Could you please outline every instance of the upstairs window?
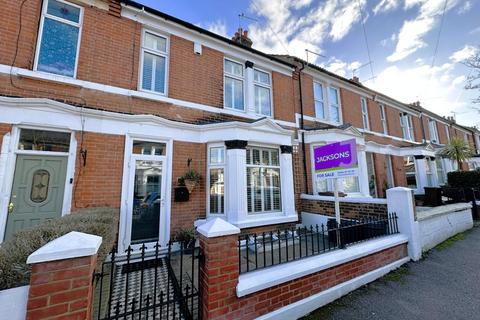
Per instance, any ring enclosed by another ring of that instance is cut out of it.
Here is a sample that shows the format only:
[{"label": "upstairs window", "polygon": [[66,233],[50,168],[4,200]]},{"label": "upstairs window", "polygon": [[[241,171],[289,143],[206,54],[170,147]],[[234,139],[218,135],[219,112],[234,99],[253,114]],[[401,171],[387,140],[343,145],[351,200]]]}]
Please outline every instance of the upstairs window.
[{"label": "upstairs window", "polygon": [[314,91],[314,95],[315,113],[316,118],[323,119],[325,119],[324,98],[323,95],[323,85],[317,82],[314,82],[313,87]]},{"label": "upstairs window", "polygon": [[78,61],[78,56],[80,41],[80,34],[83,11],[82,7],[60,0],[49,0],[44,2],[40,24],[39,41],[37,47],[37,55],[35,67],[36,70],[75,78]]},{"label": "upstairs window", "polygon": [[411,115],[409,115],[405,113],[401,113],[400,116],[400,126],[401,124],[403,138],[407,140],[414,141],[413,123],[412,120]]},{"label": "upstairs window", "polygon": [[429,127],[430,141],[434,143],[439,143],[437,127],[437,124],[435,120],[429,120],[429,124],[428,122]]},{"label": "upstairs window", "polygon": [[267,116],[272,116],[271,90],[271,81],[269,73],[254,69],[254,91],[255,109],[255,113]]},{"label": "upstairs window", "polygon": [[340,122],[339,103],[339,96],[338,89],[337,89],[333,87],[329,87],[328,89],[329,95],[329,104],[330,120],[336,122]]},{"label": "upstairs window", "polygon": [[319,119],[333,122],[338,123],[340,122],[340,100],[338,88],[325,86],[321,83],[314,80],[313,85],[314,100],[315,108],[315,117]]},{"label": "upstairs window", "polygon": [[147,31],[144,31],[143,35],[141,65],[142,65],[141,72],[141,86],[142,90],[150,91],[163,94],[166,94],[166,86],[167,64],[168,53],[167,48],[167,38]]},{"label": "upstairs window", "polygon": [[248,213],[252,214],[272,212],[277,212],[281,211],[281,199],[280,176],[279,150],[271,148],[249,147],[247,150],[247,205]]},{"label": "upstairs window", "polygon": [[385,107],[383,104],[381,104],[379,105],[380,111],[380,119],[382,127],[382,132],[387,135],[388,133],[387,123]]},{"label": "upstairs window", "polygon": [[365,98],[361,97],[361,110],[362,114],[363,128],[366,130],[370,130],[368,116],[368,112],[367,101]]},{"label": "upstairs window", "polygon": [[225,103],[225,107],[234,109],[239,110],[245,110],[244,105],[244,69],[242,64],[226,59],[225,58],[224,65],[224,83]]},{"label": "upstairs window", "polygon": [[450,134],[449,127],[446,125],[444,126],[447,140],[447,142],[450,142]]}]

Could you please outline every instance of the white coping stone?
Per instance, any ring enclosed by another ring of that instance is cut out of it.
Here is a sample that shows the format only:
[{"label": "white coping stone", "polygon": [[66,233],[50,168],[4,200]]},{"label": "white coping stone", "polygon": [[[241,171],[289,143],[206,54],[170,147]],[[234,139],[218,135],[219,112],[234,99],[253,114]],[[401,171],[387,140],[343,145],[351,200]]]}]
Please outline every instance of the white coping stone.
[{"label": "white coping stone", "polygon": [[27,286],[23,286],[4,290],[0,291],[0,320],[24,320],[26,317],[26,313],[28,297],[29,290],[30,286],[28,284]]},{"label": "white coping stone", "polygon": [[449,214],[452,213],[462,211],[469,209],[473,206],[469,203],[456,203],[454,204],[449,204],[441,206],[425,209],[418,211],[417,212],[417,220],[420,221],[427,219],[432,218],[439,215]]},{"label": "white coping stone", "polygon": [[204,236],[208,238],[217,237],[228,235],[239,234],[241,229],[220,218],[214,218],[201,225],[197,229],[197,231]]},{"label": "white coping stone", "polygon": [[28,257],[27,262],[28,264],[32,264],[44,262],[75,258],[79,257],[90,256],[96,254],[102,242],[102,237],[80,232],[72,231],[46,244],[34,252]]},{"label": "white coping stone", "polygon": [[371,240],[347,247],[347,249],[336,250],[328,253],[279,265],[262,270],[255,271],[240,275],[236,290],[238,297],[242,297],[277,285],[337,266],[363,257],[407,242],[408,238],[404,235],[400,234],[396,234],[378,239]]}]

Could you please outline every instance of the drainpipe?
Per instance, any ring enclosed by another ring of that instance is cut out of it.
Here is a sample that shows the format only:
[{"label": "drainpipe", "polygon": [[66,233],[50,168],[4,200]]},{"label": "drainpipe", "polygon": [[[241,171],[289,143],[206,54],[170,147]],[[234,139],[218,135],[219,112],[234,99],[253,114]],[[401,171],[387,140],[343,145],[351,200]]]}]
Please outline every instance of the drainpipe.
[{"label": "drainpipe", "polygon": [[307,166],[306,157],[305,144],[304,123],[304,114],[303,103],[302,84],[301,79],[302,71],[303,71],[305,67],[305,63],[303,61],[299,61],[302,65],[302,66],[299,71],[299,83],[300,105],[301,116],[300,121],[300,129],[302,130],[301,134],[302,138],[302,144],[303,162],[304,184],[306,194],[310,193],[309,192],[308,180],[307,175]]}]

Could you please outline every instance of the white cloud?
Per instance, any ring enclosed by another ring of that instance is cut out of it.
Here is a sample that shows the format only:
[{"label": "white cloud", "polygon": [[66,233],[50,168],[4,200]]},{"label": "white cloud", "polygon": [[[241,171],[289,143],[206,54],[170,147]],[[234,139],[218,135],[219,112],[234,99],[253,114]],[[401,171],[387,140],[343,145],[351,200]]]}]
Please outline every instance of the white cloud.
[{"label": "white cloud", "polygon": [[[398,39],[395,50],[391,55],[387,57],[388,61],[393,62],[401,60],[407,57],[418,50],[427,46],[427,44],[424,40],[424,37],[433,29],[437,26],[441,18],[444,7],[446,2],[442,0],[405,0],[405,9],[410,9],[416,6],[419,6],[419,14],[413,19],[405,21],[398,34]],[[445,10],[447,12],[453,8],[458,4],[459,0],[448,1]]]},{"label": "white cloud", "polygon": [[[404,67],[400,68],[395,65],[388,67],[380,72],[377,76],[375,83],[368,83],[371,87],[381,92],[405,103],[410,103],[417,100],[421,102],[422,106],[438,114],[446,116],[451,114],[452,111],[459,111],[463,112],[468,109],[468,98],[464,98],[461,102],[458,95],[468,95],[469,93],[464,91],[464,86],[465,76],[455,74],[455,63],[447,63],[431,68],[431,65],[415,65],[409,68]],[[467,125],[473,124],[477,119],[469,113],[464,113],[469,116],[462,117],[461,122]]]},{"label": "white cloud", "polygon": [[207,24],[207,25],[206,29],[212,32],[225,37],[228,37],[227,31],[227,27],[225,21],[217,20],[217,21]]},{"label": "white cloud", "polygon": [[478,28],[475,28],[469,32],[469,34],[473,34],[480,33],[480,27],[476,27]]},{"label": "white cloud", "polygon": [[[252,0],[250,10],[259,16],[261,23],[252,23],[249,27],[250,35],[253,41],[253,47],[263,51],[273,53],[287,53],[304,58],[306,49],[322,53],[322,46],[326,40],[338,41],[344,38],[361,19],[359,7],[366,5],[366,0],[353,1],[345,0],[325,1],[325,2],[306,0],[297,1],[283,0]],[[297,12],[298,8],[303,8],[302,12]]]},{"label": "white cloud", "polygon": [[450,59],[454,62],[462,62],[466,60],[472,56],[476,54],[479,49],[473,46],[469,45],[465,45],[462,49],[459,50],[454,52],[450,57]]},{"label": "white cloud", "polygon": [[381,0],[373,9],[374,14],[382,13],[391,11],[397,8],[399,5],[401,1],[399,0]]},{"label": "white cloud", "polygon": [[457,11],[458,14],[464,14],[468,12],[473,6],[472,2],[470,1],[465,1],[465,2]]},{"label": "white cloud", "polygon": [[[331,57],[326,63],[321,63],[320,66],[328,70],[329,71],[334,73],[343,77],[350,78],[352,77],[354,71],[355,71],[361,66],[362,66],[361,62],[357,61],[355,61],[348,63],[339,59],[335,57]],[[358,73],[355,74],[358,75]]]}]

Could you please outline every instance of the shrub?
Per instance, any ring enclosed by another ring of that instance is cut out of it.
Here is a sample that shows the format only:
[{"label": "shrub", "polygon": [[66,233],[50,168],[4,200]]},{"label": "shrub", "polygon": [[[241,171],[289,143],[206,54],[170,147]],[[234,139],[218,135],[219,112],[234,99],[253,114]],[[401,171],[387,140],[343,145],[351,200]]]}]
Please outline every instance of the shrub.
[{"label": "shrub", "polygon": [[456,171],[448,173],[448,185],[453,187],[472,188],[480,188],[480,173],[479,169],[474,171]]},{"label": "shrub", "polygon": [[118,210],[109,208],[103,208],[101,209],[85,210],[85,211],[68,215],[61,218],[49,221],[28,229],[20,231],[11,238],[3,243],[0,248],[0,290],[21,286],[29,283],[31,268],[25,263],[29,255],[47,243],[63,235],[72,231],[82,232],[97,235],[102,237],[102,244],[98,252],[97,269],[101,264],[107,255],[111,250],[117,238],[118,214]]}]

